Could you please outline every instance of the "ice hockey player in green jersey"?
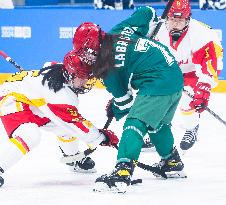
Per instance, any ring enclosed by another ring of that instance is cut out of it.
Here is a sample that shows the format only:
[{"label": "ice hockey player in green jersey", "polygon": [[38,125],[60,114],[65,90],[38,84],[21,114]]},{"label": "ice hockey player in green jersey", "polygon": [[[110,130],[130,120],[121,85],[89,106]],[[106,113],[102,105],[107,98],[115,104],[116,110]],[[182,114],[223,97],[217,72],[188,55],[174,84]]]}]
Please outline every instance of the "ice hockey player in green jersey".
[{"label": "ice hockey player in green jersey", "polygon": [[[175,176],[184,177],[183,171],[184,165],[180,158],[178,151],[174,146],[174,140],[170,125],[182,93],[183,83],[183,78],[182,73],[175,60],[169,51],[167,47],[153,40],[143,37],[142,32],[147,32],[146,27],[134,27],[129,24],[134,20],[140,21],[135,12],[131,17],[115,26],[108,34],[102,31],[100,27],[93,23],[89,22],[85,22],[78,27],[75,33],[73,40],[74,49],[84,63],[93,66],[93,73],[96,78],[102,79],[107,90],[114,96],[107,106],[108,117],[114,117],[118,120],[127,115],[123,128],[123,131],[119,145],[116,165],[111,174],[104,175],[96,179],[96,186],[94,190],[99,191],[107,190],[122,193],[124,193],[130,184],[135,165],[133,160],[138,160],[143,143],[143,138],[147,133],[151,133],[152,140],[161,159],[156,165],[169,176]],[[150,17],[152,21],[156,21],[157,19],[154,9],[153,16]],[[136,98],[133,100],[132,90],[136,92]]]}]

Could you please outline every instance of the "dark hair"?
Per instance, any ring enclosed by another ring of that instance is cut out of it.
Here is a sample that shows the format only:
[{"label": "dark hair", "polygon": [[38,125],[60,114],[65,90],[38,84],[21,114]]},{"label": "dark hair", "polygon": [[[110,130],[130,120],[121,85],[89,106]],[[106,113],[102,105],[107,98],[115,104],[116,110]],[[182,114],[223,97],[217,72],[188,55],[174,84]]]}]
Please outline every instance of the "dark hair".
[{"label": "dark hair", "polygon": [[39,75],[43,75],[42,84],[43,86],[47,80],[48,83],[48,87],[56,92],[63,88],[66,81],[66,80],[63,73],[64,65],[62,64],[56,64],[43,68],[39,71]]},{"label": "dark hair", "polygon": [[[114,36],[110,34],[106,33],[104,37],[100,42],[101,43],[101,47],[98,53],[96,61],[92,69],[94,77],[99,78],[97,79],[101,78],[103,79],[107,74],[114,66],[115,62],[114,61],[113,48],[114,40]],[[102,44],[101,42],[102,40]]]},{"label": "dark hair", "polygon": [[123,35],[119,34],[115,34],[111,35],[112,34],[105,33],[105,35],[103,39],[99,36],[99,41],[101,45],[101,47],[98,53],[96,61],[92,69],[93,74],[97,79],[101,78],[102,80],[109,72],[109,71],[113,69],[115,65],[114,52],[114,42],[122,38],[123,40],[124,41],[130,43],[136,43],[136,40],[128,40],[124,39]]}]

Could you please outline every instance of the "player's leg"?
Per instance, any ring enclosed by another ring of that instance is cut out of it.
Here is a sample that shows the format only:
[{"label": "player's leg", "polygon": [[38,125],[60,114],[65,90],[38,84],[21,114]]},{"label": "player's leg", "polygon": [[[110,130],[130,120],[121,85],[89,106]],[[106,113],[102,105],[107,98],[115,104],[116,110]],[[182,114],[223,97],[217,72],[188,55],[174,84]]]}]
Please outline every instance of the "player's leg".
[{"label": "player's leg", "polygon": [[[63,154],[63,155],[67,156],[70,155],[74,155],[80,152],[79,149],[79,142],[77,138],[76,137],[72,137],[58,136],[59,146]],[[95,162],[89,157],[86,157],[80,161],[76,162],[68,163],[69,170],[73,172],[92,173],[96,172],[95,166]]]},{"label": "player's leg", "polygon": [[180,148],[183,150],[187,150],[191,148],[195,143],[197,141],[199,126],[200,114],[191,109],[189,105],[192,99],[186,95],[184,94],[181,99],[179,107],[180,111],[179,114],[180,114],[179,119],[180,117],[180,124],[179,124],[181,128],[185,129],[185,132],[180,144]]},{"label": "player's leg", "polygon": [[1,172],[3,173],[5,172],[18,162],[28,153],[32,150],[39,144],[41,137],[40,129],[36,124],[32,123],[27,123],[20,125],[12,134],[9,139],[9,143],[5,143],[4,149],[0,149],[0,162]]},{"label": "player's leg", "polygon": [[[62,130],[62,128],[56,125],[52,122],[51,122],[42,127],[42,128],[44,131],[53,133],[56,137],[57,135],[57,139],[59,146],[59,147],[64,157],[65,156],[74,155],[80,152],[81,146],[79,146],[79,141],[76,136],[66,135],[64,130]],[[95,162],[89,157],[87,157],[82,160],[78,162],[76,162],[68,163],[67,165],[70,171],[75,172],[91,173],[96,172],[95,166]]]},{"label": "player's leg", "polygon": [[123,128],[123,131],[119,146],[116,165],[113,171],[108,175],[103,175],[96,179],[94,191],[104,191],[109,190],[114,192],[123,193],[126,191],[128,185],[130,185],[134,169],[134,165],[132,159],[136,161],[139,157],[143,143],[143,138],[147,131],[147,127],[144,123],[139,120],[135,118],[127,118]]},{"label": "player's leg", "polygon": [[157,166],[161,168],[166,174],[169,177],[186,177],[185,173],[183,172],[184,166],[184,165],[181,159],[177,150],[174,146],[174,140],[173,135],[171,131],[171,126],[166,124],[162,124],[160,128],[157,132],[151,134],[152,141],[155,146],[156,150],[161,157],[161,161],[160,162],[153,165],[153,166]]},{"label": "player's leg", "polygon": [[[174,138],[171,129],[171,122],[173,118],[178,105],[178,103],[180,99],[180,93],[177,93],[170,96],[162,98],[161,109],[165,108],[165,113],[158,127],[153,130],[154,131],[150,130],[150,136],[152,141],[155,146],[156,150],[161,157],[161,161],[157,164],[154,165],[157,166],[161,168],[166,173],[168,177],[186,177],[185,173],[183,172],[184,166],[184,165],[181,159],[177,150],[174,146]],[[168,101],[170,105],[168,108],[164,104]]]},{"label": "player's leg", "polygon": [[17,101],[14,96],[8,95],[10,96],[3,96],[0,107],[1,112],[0,117],[3,127],[5,132],[0,133],[6,135],[5,138],[9,140],[0,151],[0,166],[2,170],[6,171],[20,160],[25,155],[38,145],[40,141],[40,135],[41,135],[39,126],[41,126],[49,122],[49,119],[40,117],[32,112],[27,104]]}]

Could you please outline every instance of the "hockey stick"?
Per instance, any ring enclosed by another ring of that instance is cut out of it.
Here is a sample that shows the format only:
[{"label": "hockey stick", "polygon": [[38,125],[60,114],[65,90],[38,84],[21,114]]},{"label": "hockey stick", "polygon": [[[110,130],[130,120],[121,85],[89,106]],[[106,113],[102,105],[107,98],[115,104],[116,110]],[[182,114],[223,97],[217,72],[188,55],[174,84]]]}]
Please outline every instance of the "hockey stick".
[{"label": "hockey stick", "polygon": [[[69,163],[77,161],[81,161],[82,159],[90,154],[96,150],[94,148],[93,150],[89,148],[83,152],[75,155],[69,156],[64,156],[61,160],[62,163]],[[164,178],[167,179],[167,175],[162,170],[157,167],[150,166],[136,160],[133,160],[134,164],[135,164],[140,168],[153,173],[159,175]],[[108,118],[107,122],[105,124],[104,129],[107,129],[111,122],[113,118]],[[114,149],[115,147],[118,151],[118,146],[114,146]],[[141,183],[140,181],[139,183]]]},{"label": "hockey stick", "polygon": [[20,70],[18,71],[23,71],[24,69],[18,64],[10,57],[4,52],[1,50],[0,49],[0,54],[4,59],[5,57],[6,62],[7,61],[18,69]]},{"label": "hockey stick", "polygon": [[162,25],[167,16],[168,13],[174,1],[175,0],[169,0],[161,16],[161,18],[154,30],[151,35],[150,38],[153,39],[157,34],[160,29],[160,28]]},{"label": "hockey stick", "polygon": [[[204,109],[214,117],[221,122],[226,126],[226,121],[224,120],[218,115],[208,107],[206,106]],[[187,91],[188,90],[183,89],[183,90],[189,97],[193,99],[194,97],[192,94]]]}]

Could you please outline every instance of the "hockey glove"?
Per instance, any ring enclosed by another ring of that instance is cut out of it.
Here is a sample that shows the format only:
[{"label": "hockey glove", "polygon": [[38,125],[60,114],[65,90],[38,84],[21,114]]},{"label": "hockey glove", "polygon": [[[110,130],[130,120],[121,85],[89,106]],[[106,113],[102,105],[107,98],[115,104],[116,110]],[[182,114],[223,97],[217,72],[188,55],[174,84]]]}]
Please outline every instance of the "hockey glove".
[{"label": "hockey glove", "polygon": [[113,99],[109,100],[106,106],[106,110],[105,108],[107,116],[109,118],[113,118],[114,116],[113,110],[112,109],[113,103]]},{"label": "hockey glove", "polygon": [[194,96],[193,100],[190,104],[190,106],[191,108],[197,110],[195,111],[199,113],[203,112],[208,105],[209,98],[210,94],[211,87],[210,84],[206,83],[198,82],[198,83],[194,89]]},{"label": "hockey glove", "polygon": [[118,138],[113,131],[105,129],[99,129],[99,130],[106,138],[106,140],[101,142],[100,145],[103,146],[113,146],[113,147],[118,144],[119,140]]}]

